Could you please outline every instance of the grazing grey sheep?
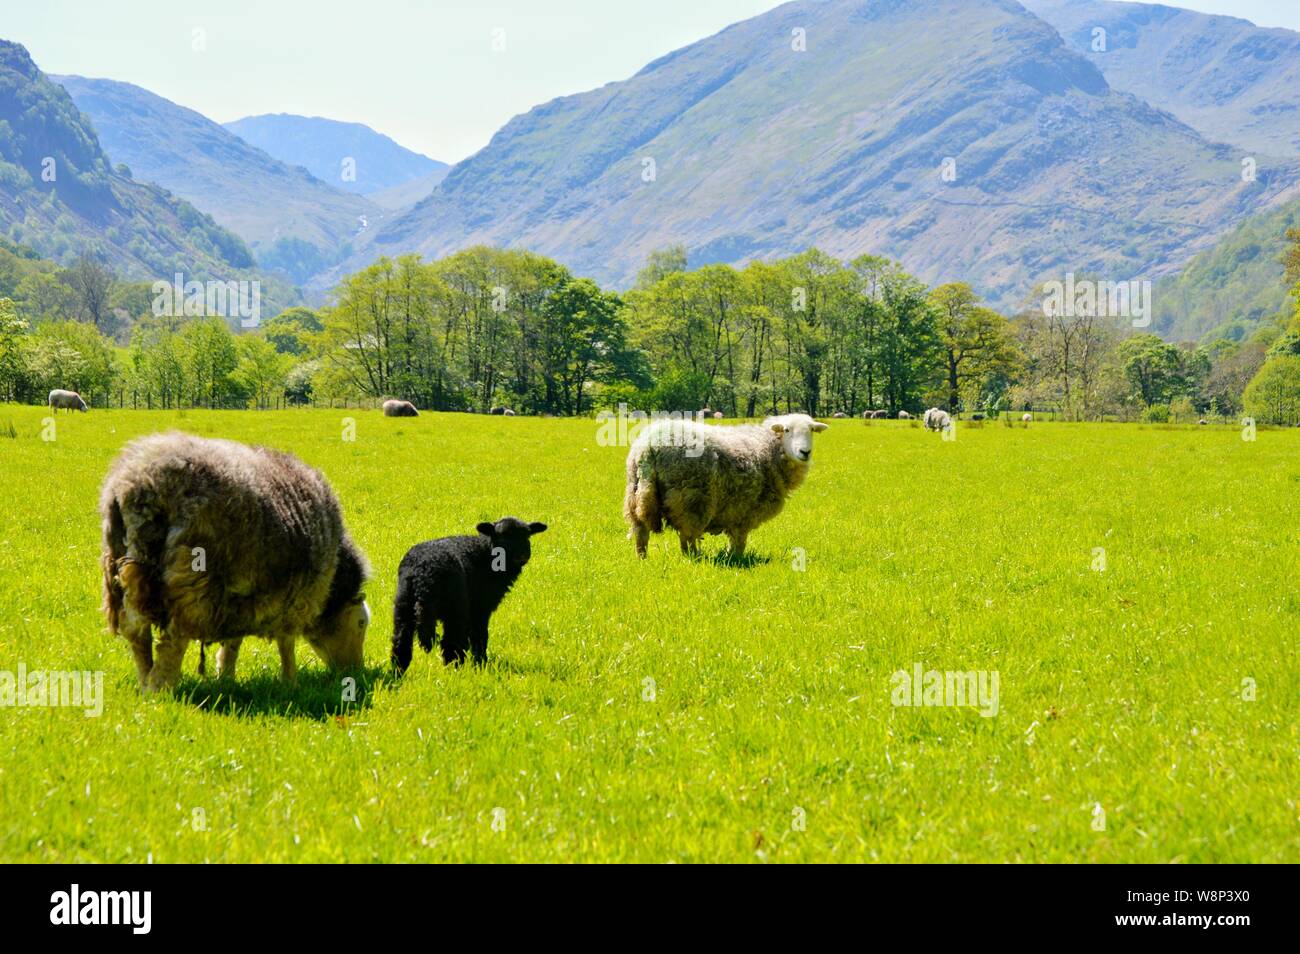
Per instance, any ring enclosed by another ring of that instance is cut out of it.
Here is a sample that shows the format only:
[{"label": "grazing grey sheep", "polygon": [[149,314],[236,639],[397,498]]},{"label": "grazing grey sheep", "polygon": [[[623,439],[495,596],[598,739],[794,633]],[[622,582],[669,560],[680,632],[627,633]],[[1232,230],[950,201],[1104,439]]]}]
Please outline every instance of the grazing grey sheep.
[{"label": "grazing grey sheep", "polygon": [[923,424],[925,429],[933,431],[942,431],[951,426],[951,418],[948,412],[939,408],[930,408],[925,413],[923,419]]},{"label": "grazing grey sheep", "polygon": [[913,417],[908,412],[904,410],[900,410],[897,415],[898,419],[903,420],[908,420]]},{"label": "grazing grey sheep", "polygon": [[647,426],[633,443],[627,458],[627,483],[623,510],[639,557],[645,558],[649,534],[662,532],[665,523],[677,531],[683,553],[697,554],[699,538],[705,534],[728,534],[732,554],[743,554],[748,533],[780,512],[788,495],[806,478],[812,451],[812,433],[826,430],[828,426],[800,413],[765,419],[762,425],[709,426],[690,421],[657,421]]},{"label": "grazing grey sheep", "polygon": [[[345,530],[338,501],[323,475],[289,455],[265,448],[173,432],[145,437],[128,444],[107,475],[101,496],[104,609],[110,630],[130,643],[141,683],[148,692],[175,686],[189,641],[219,642],[218,665],[221,676],[232,676],[241,640],[252,634],[275,640],[279,647],[283,679],[295,678],[295,638],[301,633],[321,658],[334,667],[359,667],[370,614],[361,591],[369,570],[364,557]],[[155,658],[151,627],[161,630]]]},{"label": "grazing grey sheep", "polygon": [[846,419],[846,414],[841,411],[836,411],[832,416],[833,419]]},{"label": "grazing grey sheep", "polygon": [[48,399],[48,405],[51,410],[65,409],[87,412],[88,408],[86,403],[77,392],[63,389],[54,389],[49,392]]},{"label": "grazing grey sheep", "polygon": [[1032,421],[1033,417],[1032,413],[1025,412],[1022,416],[1022,423],[1028,423]]},{"label": "grazing grey sheep", "polygon": [[414,417],[418,416],[418,411],[413,404],[408,401],[391,399],[383,402],[382,408],[384,416],[393,417]]},{"label": "grazing grey sheep", "polygon": [[712,415],[713,419],[724,419],[724,412],[720,410],[715,410]]},{"label": "grazing grey sheep", "polygon": [[1206,426],[1208,423],[1207,419],[1202,418],[1198,420],[1198,424],[1202,426]]},{"label": "grazing grey sheep", "polygon": [[410,664],[414,637],[427,653],[432,649],[438,621],[442,621],[442,653],[445,664],[459,664],[469,651],[475,663],[485,662],[490,617],[512,586],[531,557],[530,538],[548,529],[544,523],[526,523],[510,516],[493,523],[484,522],[477,525],[478,536],[445,537],[417,544],[406,553],[399,567],[391,655],[392,666],[401,675]]},{"label": "grazing grey sheep", "polygon": [[491,406],[488,414],[500,416],[505,414],[507,409],[503,406]]},{"label": "grazing grey sheep", "polygon": [[503,411],[504,416],[514,416],[515,412],[511,408],[507,407]]}]

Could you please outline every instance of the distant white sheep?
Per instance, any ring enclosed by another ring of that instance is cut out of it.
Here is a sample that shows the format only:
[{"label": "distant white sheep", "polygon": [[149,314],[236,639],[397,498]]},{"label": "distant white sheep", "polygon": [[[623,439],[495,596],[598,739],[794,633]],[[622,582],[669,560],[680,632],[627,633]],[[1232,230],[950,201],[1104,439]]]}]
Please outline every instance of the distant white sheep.
[{"label": "distant white sheep", "polygon": [[63,389],[54,389],[49,392],[48,399],[48,405],[51,410],[65,409],[84,412],[88,410],[86,403],[77,392]]},{"label": "distant white sheep", "polygon": [[1031,422],[1033,418],[1032,414],[1027,412],[1022,415],[1022,422],[1027,423]]},{"label": "distant white sheep", "polygon": [[698,540],[705,534],[727,534],[733,555],[743,554],[748,533],[780,512],[787,496],[803,482],[809,469],[814,432],[824,431],[829,426],[801,413],[767,418],[762,425],[712,426],[690,421],[656,421],[645,428],[631,447],[627,460],[627,483],[624,508],[638,556],[645,558],[649,534],[661,532],[666,524],[677,531],[683,553],[698,554]]},{"label": "distant white sheep", "polygon": [[929,408],[924,415],[923,422],[925,429],[933,431],[943,431],[951,426],[951,417],[947,412],[939,408]]}]

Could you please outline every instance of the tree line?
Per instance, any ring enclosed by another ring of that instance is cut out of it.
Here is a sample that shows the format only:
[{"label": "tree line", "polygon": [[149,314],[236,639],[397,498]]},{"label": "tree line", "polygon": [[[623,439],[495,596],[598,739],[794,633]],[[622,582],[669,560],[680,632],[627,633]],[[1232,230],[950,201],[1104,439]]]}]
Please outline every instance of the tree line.
[{"label": "tree line", "polygon": [[85,259],[68,269],[16,260],[12,245],[0,252],[0,400],[39,401],[54,386],[146,407],[269,407],[287,403],[405,398],[425,409],[475,411],[506,404],[520,413],[578,415],[623,403],[646,410],[719,409],[734,417],[800,411],[819,416],[883,409],[891,415],[937,405],[955,412],[1051,411],[1069,419],[1181,420],[1249,413],[1266,424],[1300,422],[1300,233],[1292,232],[1285,265],[1295,310],[1246,334],[1228,334],[1207,342],[1174,344],[1093,309],[1052,310],[1041,288],[1009,317],[989,306],[964,282],[928,286],[896,263],[874,255],[841,261],[815,249],[780,260],[690,267],[680,246],[653,253],[631,289],[617,294],[534,252],[475,247],[429,263],[414,255],[383,259],[343,279],[323,309],[290,308],[244,332],[225,319],[153,314],[148,283],[119,283],[101,264]]}]

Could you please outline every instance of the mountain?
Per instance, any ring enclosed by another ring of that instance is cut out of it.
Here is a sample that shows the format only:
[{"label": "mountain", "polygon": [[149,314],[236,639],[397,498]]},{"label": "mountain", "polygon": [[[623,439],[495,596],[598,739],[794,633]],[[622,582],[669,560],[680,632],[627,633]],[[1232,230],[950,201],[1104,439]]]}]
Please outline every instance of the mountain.
[{"label": "mountain", "polygon": [[[402,147],[391,139],[361,124],[287,114],[267,114],[243,118],[223,125],[231,132],[282,161],[305,168],[322,181],[350,192],[365,194],[377,192],[446,170],[448,165]],[[350,166],[344,166],[347,159],[353,160]]]},{"label": "mountain", "polygon": [[1291,313],[1291,301],[1284,280],[1284,270],[1281,259],[1289,243],[1285,239],[1286,230],[1300,227],[1300,199],[1242,221],[1210,248],[1195,256],[1177,275],[1159,280],[1153,289],[1154,330],[1169,340],[1199,340],[1227,335],[1240,338],[1260,325]]},{"label": "mountain", "polygon": [[380,210],[365,198],[330,187],[306,171],[275,159],[204,116],[129,83],[72,76],[52,77],[68,91],[77,107],[90,118],[104,148],[114,161],[127,163],[134,176],[162,185],[250,243],[261,267],[280,270],[299,283],[351,252],[350,242],[364,216],[376,217]]},{"label": "mountain", "polygon": [[155,185],[136,181],[124,167],[113,168],[90,123],[63,88],[52,82],[37,68],[22,45],[0,40],[0,232],[36,250],[40,255],[66,264],[84,252],[98,255],[119,273],[135,279],[171,278],[177,271],[196,279],[241,277],[255,264],[247,244],[188,203]]},{"label": "mountain", "polygon": [[[1052,24],[1073,48],[1099,69],[1114,88],[1129,92],[1172,114],[1210,139],[1269,154],[1291,156],[1300,151],[1300,33],[1284,29],[1260,28],[1246,20],[1157,5],[1096,0],[1023,0],[1025,6]],[[1102,37],[1093,31],[1104,29],[1104,51],[1092,49]]]},{"label": "mountain", "polygon": [[1236,151],[1208,141],[1178,119],[1110,86],[1092,62],[1068,49],[1054,29],[1012,0],[801,0],[777,8],[654,61],[630,79],[548,102],[508,122],[479,153],[455,166],[428,199],[367,233],[347,269],[382,255],[415,250],[434,257],[479,242],[531,248],[606,283],[627,287],[652,249],[684,242],[692,264],[787,255],[814,245],[842,258],[872,252],[893,257],[927,281],[966,280],[1004,308],[1022,304],[1034,280],[1072,270],[1118,280],[1167,275],[1243,217],[1295,193],[1300,163],[1261,162],[1257,180],[1245,183]]},{"label": "mountain", "polygon": [[429,175],[414,179],[378,192],[370,193],[367,197],[380,208],[396,211],[412,206],[429,195],[445,177],[451,167],[445,167]]}]

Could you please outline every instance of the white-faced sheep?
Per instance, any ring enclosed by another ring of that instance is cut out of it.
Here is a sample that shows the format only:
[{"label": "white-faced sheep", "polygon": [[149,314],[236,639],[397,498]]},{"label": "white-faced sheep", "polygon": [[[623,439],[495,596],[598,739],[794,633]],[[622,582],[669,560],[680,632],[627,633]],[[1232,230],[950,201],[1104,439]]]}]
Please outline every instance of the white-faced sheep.
[{"label": "white-faced sheep", "polygon": [[[148,692],[173,687],[179,679],[184,654],[190,640],[219,643],[218,666],[221,676],[232,676],[242,637],[256,635],[278,642],[283,677],[291,682],[295,673],[294,641],[299,634],[333,667],[359,667],[370,614],[362,590],[368,572],[365,558],[346,532],[337,499],[324,477],[292,456],[268,449],[173,432],[145,437],[129,444],[108,472],[101,495],[104,608],[110,630],[124,637],[132,647],[140,680]],[[161,630],[155,655],[151,627]]]},{"label": "white-faced sheep", "polygon": [[951,417],[945,410],[938,408],[929,408],[924,415],[923,422],[925,429],[933,431],[943,431],[951,426]]},{"label": "white-faced sheep", "polygon": [[419,412],[411,402],[403,400],[390,399],[383,402],[382,408],[384,416],[391,417],[415,417],[419,416]]},{"label": "white-faced sheep", "polygon": [[63,409],[85,412],[88,410],[86,403],[77,392],[63,389],[54,389],[49,392],[48,399],[48,405],[50,409],[55,411]]},{"label": "white-faced sheep", "polygon": [[649,534],[662,532],[665,524],[677,530],[683,553],[698,554],[698,540],[705,534],[727,534],[733,555],[743,555],[748,533],[780,512],[787,496],[803,482],[809,469],[814,432],[824,431],[829,426],[800,413],[765,419],[762,425],[711,426],[689,421],[656,421],[644,428],[629,451],[624,511],[638,555],[645,558]]}]

